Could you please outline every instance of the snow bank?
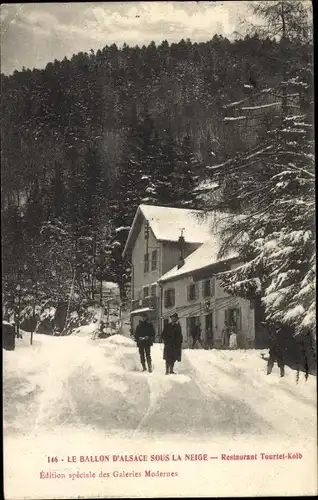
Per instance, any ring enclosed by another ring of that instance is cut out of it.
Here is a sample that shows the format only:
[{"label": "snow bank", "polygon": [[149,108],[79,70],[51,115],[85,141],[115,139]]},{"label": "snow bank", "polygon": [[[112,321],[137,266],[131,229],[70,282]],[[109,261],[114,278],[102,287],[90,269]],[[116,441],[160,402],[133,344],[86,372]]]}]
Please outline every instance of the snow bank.
[{"label": "snow bank", "polygon": [[11,323],[5,320],[2,320],[2,324],[7,325],[14,326],[14,323],[13,322]]},{"label": "snow bank", "polygon": [[[246,496],[315,494],[317,486],[316,465],[316,378],[310,376],[307,382],[301,376],[299,384],[295,384],[295,372],[286,368],[286,378],[280,379],[276,365],[271,376],[265,375],[266,364],[258,351],[183,350],[182,363],[176,363],[177,375],[166,376],[162,344],[154,344],[152,351],[154,373],[142,373],[137,349],[133,340],[116,335],[108,339],[92,340],[87,334],[58,337],[35,334],[33,347],[4,352],[4,402],[5,488],[6,498],[18,500],[25,498],[39,499],[93,497],[157,497],[211,496],[211,485],[214,496]],[[218,458],[206,462],[168,461],[141,463],[82,463],[78,457],[137,453],[148,455],[182,455],[194,453],[206,454]],[[254,463],[237,462],[221,459],[222,454],[245,453],[289,453],[301,452],[304,460],[258,460]],[[146,468],[155,471],[178,471],[175,478],[114,478],[113,471],[142,471]],[[65,473],[68,479],[40,479],[41,471]],[[96,479],[69,479],[68,475],[90,471],[96,473]],[[17,342],[22,346],[30,340],[27,333]],[[59,461],[51,464],[47,458],[57,456]],[[77,461],[69,462],[66,457],[74,457]],[[298,478],[295,482],[288,481],[292,477]],[[101,473],[110,474],[107,479]]]},{"label": "snow bank", "polygon": [[93,334],[99,330],[99,325],[96,321],[95,323],[91,323],[87,325],[84,325],[80,327],[75,329],[72,331],[72,335],[74,335],[82,337],[92,336]]},{"label": "snow bank", "polygon": [[136,345],[136,343],[131,339],[123,336],[119,334],[114,334],[116,335],[112,335],[110,338],[106,339],[107,343],[112,344],[114,344],[120,346],[131,347]]}]

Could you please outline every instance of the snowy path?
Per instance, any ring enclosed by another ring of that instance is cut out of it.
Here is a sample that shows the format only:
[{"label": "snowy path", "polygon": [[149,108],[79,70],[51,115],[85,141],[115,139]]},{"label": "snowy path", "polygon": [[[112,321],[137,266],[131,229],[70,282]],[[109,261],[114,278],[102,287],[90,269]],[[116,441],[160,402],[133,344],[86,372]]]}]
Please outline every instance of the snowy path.
[{"label": "snowy path", "polygon": [[18,340],[16,351],[10,352],[4,351],[4,427],[8,458],[15,442],[27,454],[31,443],[36,442],[42,457],[48,454],[47,443],[60,454],[65,447],[69,450],[88,448],[88,443],[94,443],[94,453],[104,440],[117,439],[116,446],[137,446],[151,446],[155,443],[175,443],[176,449],[182,444],[191,448],[199,443],[204,447],[214,445],[214,452],[226,443],[238,443],[239,449],[252,443],[254,447],[277,443],[276,447],[290,445],[311,448],[316,434],[316,414],[315,377],[310,377],[306,384],[303,377],[296,386],[294,372],[287,368],[285,379],[280,379],[275,368],[271,376],[265,375],[265,364],[257,351],[220,351],[184,350],[182,362],[175,365],[177,375],[165,376],[161,345],[156,344],[152,350],[154,373],[141,373],[136,346],[131,339],[117,335],[105,340],[93,340],[88,336],[51,337],[43,335],[36,335],[32,348],[28,344],[28,335],[22,340]]}]

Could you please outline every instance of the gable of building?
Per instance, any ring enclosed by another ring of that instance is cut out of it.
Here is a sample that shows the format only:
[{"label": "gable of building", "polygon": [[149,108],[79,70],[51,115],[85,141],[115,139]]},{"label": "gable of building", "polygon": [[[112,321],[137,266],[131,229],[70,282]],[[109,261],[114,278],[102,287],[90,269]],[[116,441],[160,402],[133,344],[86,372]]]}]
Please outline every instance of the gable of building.
[{"label": "gable of building", "polygon": [[211,236],[212,232],[212,215],[205,216],[203,211],[179,208],[148,205],[141,204],[138,208],[135,215],[130,231],[128,235],[123,253],[124,257],[130,254],[141,229],[143,220],[148,221],[150,227],[157,241],[165,241],[177,243],[181,233],[184,236],[186,243],[196,245],[201,244]]}]

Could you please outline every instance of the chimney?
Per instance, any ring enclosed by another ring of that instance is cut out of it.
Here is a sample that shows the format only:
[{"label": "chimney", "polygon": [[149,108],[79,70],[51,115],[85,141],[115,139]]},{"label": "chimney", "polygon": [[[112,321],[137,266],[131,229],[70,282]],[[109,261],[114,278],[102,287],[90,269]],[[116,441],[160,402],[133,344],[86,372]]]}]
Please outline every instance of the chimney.
[{"label": "chimney", "polygon": [[183,230],[185,229],[181,229],[181,234],[178,240],[179,256],[178,265],[178,269],[180,269],[184,264],[185,259],[184,255],[185,245],[185,239],[183,235]]}]

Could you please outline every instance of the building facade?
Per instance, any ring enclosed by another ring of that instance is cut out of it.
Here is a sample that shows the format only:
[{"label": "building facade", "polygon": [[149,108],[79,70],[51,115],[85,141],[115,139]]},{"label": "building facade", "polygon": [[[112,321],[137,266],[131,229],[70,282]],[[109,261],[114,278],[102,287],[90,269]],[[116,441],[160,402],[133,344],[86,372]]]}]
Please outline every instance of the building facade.
[{"label": "building facade", "polygon": [[179,316],[184,338],[184,348],[191,344],[191,333],[195,325],[200,323],[202,344],[221,348],[224,329],[228,324],[237,334],[238,346],[244,348],[254,346],[255,326],[253,303],[244,299],[228,295],[223,289],[216,277],[217,272],[238,265],[236,253],[229,254],[222,262],[217,258],[220,245],[219,236],[211,231],[211,219],[199,221],[196,217],[198,211],[143,205],[139,205],[124,250],[124,257],[130,256],[132,269],[131,276],[131,327],[134,332],[143,312],[147,312],[156,332],[157,341],[165,324],[172,312],[177,312]]},{"label": "building facade", "polygon": [[[253,302],[227,294],[220,284],[213,268],[207,269],[201,277],[194,274],[180,275],[175,279],[171,279],[161,282],[163,300],[162,311],[162,324],[168,321],[172,311],[177,311],[184,338],[184,347],[189,347],[192,343],[192,332],[195,326],[199,324],[201,329],[201,340],[203,346],[219,348],[223,346],[223,340],[224,330],[227,325],[231,326],[237,335],[238,348],[245,348],[253,347],[255,338],[255,323]],[[231,263],[229,268],[236,264]]]},{"label": "building facade", "polygon": [[161,289],[158,285],[158,279],[179,263],[180,256],[180,249],[179,238],[183,231],[189,234],[183,246],[182,253],[186,257],[198,249],[208,236],[208,222],[203,220],[201,224],[194,219],[192,214],[199,211],[194,211],[164,207],[156,207],[148,205],[139,205],[124,250],[124,257],[130,256],[131,265],[131,325],[133,332],[139,322],[142,311],[147,311],[155,329],[158,339],[160,335],[162,326],[161,315],[162,302],[161,297]]}]

